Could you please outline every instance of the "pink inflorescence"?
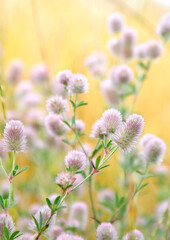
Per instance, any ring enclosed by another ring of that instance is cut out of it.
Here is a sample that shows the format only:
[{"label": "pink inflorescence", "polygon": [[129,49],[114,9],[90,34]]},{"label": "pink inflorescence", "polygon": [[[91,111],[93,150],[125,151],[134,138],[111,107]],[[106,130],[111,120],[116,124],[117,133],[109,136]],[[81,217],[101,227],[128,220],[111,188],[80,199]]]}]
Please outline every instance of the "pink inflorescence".
[{"label": "pink inflorescence", "polygon": [[87,162],[86,157],[84,153],[76,150],[71,150],[73,151],[68,152],[67,156],[65,158],[65,163],[66,167],[74,171],[81,170],[83,170],[86,166]]},{"label": "pink inflorescence", "polygon": [[7,81],[13,84],[15,84],[21,80],[22,79],[23,69],[23,62],[19,59],[15,59],[11,61],[7,69],[6,73],[6,77]]},{"label": "pink inflorescence", "polygon": [[144,120],[142,116],[135,114],[131,114],[127,119],[126,123],[123,124],[119,131],[114,135],[113,136],[113,140],[122,150],[126,152],[130,152],[136,143],[140,135],[143,130],[144,124]]},{"label": "pink inflorescence", "polygon": [[10,120],[6,125],[4,131],[4,147],[5,151],[10,152],[24,152],[26,147],[26,136],[24,127],[21,121],[17,120]]},{"label": "pink inflorescence", "polygon": [[[6,215],[4,214],[0,214],[0,236],[3,236],[4,234],[4,228],[6,225]],[[9,215],[7,215],[8,226],[7,224],[7,226],[10,234],[12,234],[15,229],[14,226],[13,220],[11,216]]]},{"label": "pink inflorescence", "polygon": [[34,236],[29,233],[25,233],[20,237],[16,239],[21,240],[33,240],[34,238]]},{"label": "pink inflorescence", "polygon": [[67,233],[63,233],[56,239],[59,240],[83,240],[83,238],[79,236],[72,235]]},{"label": "pink inflorescence", "polygon": [[123,238],[123,240],[144,240],[145,239],[144,236],[139,230],[135,229],[131,231],[126,234]]},{"label": "pink inflorescence", "polygon": [[124,18],[123,18],[122,14],[121,14],[117,12],[110,14],[108,18],[107,24],[109,33],[111,33],[120,32],[123,28],[125,24],[124,22]]},{"label": "pink inflorescence", "polygon": [[66,133],[68,129],[66,125],[63,123],[62,118],[58,115],[52,114],[48,114],[50,115],[46,116],[45,121],[45,125],[47,130],[50,135],[55,137],[56,136],[61,136],[65,133]]},{"label": "pink inflorescence", "polygon": [[107,135],[106,129],[105,127],[102,120],[100,119],[96,121],[93,126],[92,129],[91,137],[98,138],[99,138],[103,139],[105,135],[106,137]]},{"label": "pink inflorescence", "polygon": [[117,105],[119,104],[121,100],[118,92],[116,86],[114,86],[114,84],[109,80],[111,79],[108,79],[101,82],[101,91],[104,96],[105,97],[107,102],[111,105],[114,106],[112,105]]},{"label": "pink inflorescence", "polygon": [[157,34],[163,38],[164,39],[166,40],[164,41],[170,40],[170,12],[168,12],[164,14],[161,18],[157,26],[156,30]]},{"label": "pink inflorescence", "polygon": [[76,74],[72,74],[72,76],[68,84],[68,87],[69,93],[74,94],[79,94],[86,93],[88,90],[88,83],[87,78],[82,74],[78,73]]},{"label": "pink inflorescence", "polygon": [[70,172],[62,172],[58,174],[56,178],[56,184],[60,186],[63,190],[66,190],[67,188],[72,186],[75,180],[75,177],[73,176],[72,175]]},{"label": "pink inflorescence", "polygon": [[55,96],[53,97],[52,97],[48,99],[47,98],[47,103],[46,105],[47,109],[49,112],[50,113],[59,114],[63,113],[69,109],[67,100],[64,99],[60,96]]},{"label": "pink inflorescence", "polygon": [[121,46],[122,48],[121,40],[116,38],[111,38],[107,43],[107,47],[108,51],[112,54],[110,55],[116,56],[120,56],[121,52]]},{"label": "pink inflorescence", "polygon": [[132,72],[131,68],[126,65],[121,65],[117,67],[116,67],[114,71],[113,72],[113,83],[120,85],[118,84],[124,84],[128,83],[132,80],[133,76],[133,72]]},{"label": "pink inflorescence", "polygon": [[69,70],[65,70],[58,72],[58,73],[56,77],[57,82],[63,85],[67,86],[72,76],[72,72]]},{"label": "pink inflorescence", "polygon": [[31,80],[35,83],[41,83],[47,80],[48,80],[48,71],[47,67],[45,63],[39,63],[34,66],[33,67],[31,70],[30,75]]},{"label": "pink inflorescence", "polygon": [[97,229],[97,235],[96,233],[97,239],[98,240],[117,240],[118,236],[117,237],[117,232],[114,226],[110,223],[103,223],[99,225]]},{"label": "pink inflorescence", "polygon": [[76,131],[80,133],[84,131],[83,130],[85,129],[85,123],[81,120],[76,120]]},{"label": "pink inflorescence", "polygon": [[147,42],[147,46],[146,49],[147,53],[147,57],[152,60],[159,58],[161,55],[162,57],[163,52],[163,48],[162,43],[156,40],[149,40],[151,41]]}]

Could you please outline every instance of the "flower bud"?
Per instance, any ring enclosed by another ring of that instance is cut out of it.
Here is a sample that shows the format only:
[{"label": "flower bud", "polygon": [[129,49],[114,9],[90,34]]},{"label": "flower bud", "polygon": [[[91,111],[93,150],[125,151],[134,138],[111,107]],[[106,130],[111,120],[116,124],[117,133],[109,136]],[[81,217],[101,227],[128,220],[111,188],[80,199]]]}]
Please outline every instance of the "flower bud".
[{"label": "flower bud", "polygon": [[117,232],[114,226],[110,223],[103,223],[99,225],[97,229],[97,240],[117,240]]}]

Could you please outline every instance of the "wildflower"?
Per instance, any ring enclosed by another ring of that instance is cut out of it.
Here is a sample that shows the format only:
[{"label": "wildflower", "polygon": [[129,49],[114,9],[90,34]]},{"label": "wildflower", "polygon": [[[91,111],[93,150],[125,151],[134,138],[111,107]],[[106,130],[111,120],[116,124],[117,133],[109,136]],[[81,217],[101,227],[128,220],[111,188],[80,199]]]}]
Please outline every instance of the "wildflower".
[{"label": "wildflower", "polygon": [[68,172],[62,172],[58,174],[56,178],[56,184],[60,186],[63,190],[65,190],[73,185],[74,181],[75,181],[75,177],[70,174],[72,173]]},{"label": "wildflower", "polygon": [[87,78],[82,74],[78,73],[76,74],[72,74],[72,76],[68,84],[68,89],[71,94],[79,94],[86,93],[88,90],[88,83]]},{"label": "wildflower", "polygon": [[66,70],[58,72],[57,76],[56,77],[57,82],[63,85],[67,86],[72,76],[72,72],[69,70]]},{"label": "wildflower", "polygon": [[30,75],[31,80],[35,83],[40,83],[46,81],[48,78],[48,71],[47,67],[45,63],[40,63],[36,64],[31,70]]},{"label": "wildflower", "polygon": [[148,42],[147,45],[147,57],[152,60],[159,58],[163,53],[163,47],[161,43],[162,42],[160,42],[156,40],[152,40]]},{"label": "wildflower", "polygon": [[60,114],[66,112],[64,111],[68,111],[69,107],[68,106],[67,100],[64,99],[60,96],[55,96],[57,97],[52,97],[47,100],[47,105],[46,103],[47,111],[48,109],[49,113]]},{"label": "wildflower", "polygon": [[25,81],[20,82],[17,86],[16,90],[16,94],[18,98],[25,97],[25,96],[33,91],[33,86],[31,82]]},{"label": "wildflower", "polygon": [[59,237],[59,234],[60,236],[63,231],[63,228],[61,226],[57,226],[57,225],[53,227],[53,230],[52,228],[49,234],[50,240],[56,240],[57,237]]},{"label": "wildflower", "polygon": [[98,198],[100,202],[113,202],[115,198],[114,192],[110,189],[106,189],[99,191]]},{"label": "wildflower", "polygon": [[97,239],[98,240],[117,240],[117,232],[114,226],[110,223],[103,223],[99,225],[97,229],[97,235],[96,233]]},{"label": "wildflower", "polygon": [[136,143],[143,129],[144,125],[144,120],[142,116],[135,114],[131,114],[127,119],[126,123],[123,124],[121,128],[117,131],[115,135],[113,135],[113,140],[122,150],[126,152],[130,152]]},{"label": "wildflower", "polygon": [[162,160],[165,153],[166,147],[166,146],[163,140],[159,138],[155,137],[156,138],[152,138],[148,143],[143,150],[144,155],[145,159],[148,163],[156,164],[160,164],[160,163]]},{"label": "wildflower", "polygon": [[108,29],[109,33],[112,33],[119,32],[123,29],[124,25],[125,25],[123,15],[117,12],[115,13],[111,13],[113,14],[109,15],[107,25],[108,25]]},{"label": "wildflower", "polygon": [[[4,214],[0,214],[0,236],[3,236],[4,234],[4,228],[6,225],[6,215]],[[15,229],[14,226],[13,220],[11,216],[9,215],[7,215],[8,224],[7,226],[10,234],[12,234]]]},{"label": "wildflower", "polygon": [[112,134],[116,132],[116,130],[118,130],[122,124],[122,118],[121,113],[117,110],[112,108],[110,109],[109,109],[105,111],[104,112],[102,116],[102,121],[107,133],[110,134]]},{"label": "wildflower", "polygon": [[147,58],[147,43],[143,43],[141,44],[140,44],[136,46],[135,45],[134,53],[135,57],[140,58],[138,59],[143,59]]},{"label": "wildflower", "polygon": [[141,147],[144,148],[145,148],[147,144],[148,144],[150,140],[154,139],[156,136],[152,134],[146,134],[141,138],[140,143]]},{"label": "wildflower", "polygon": [[45,125],[47,130],[50,135],[55,136],[61,136],[65,134],[68,129],[64,123],[63,123],[62,119],[59,115],[49,114],[45,119]]},{"label": "wildflower", "polygon": [[135,229],[136,230],[133,230],[127,233],[123,238],[123,240],[144,240],[144,236],[139,230]]},{"label": "wildflower", "polygon": [[[40,208],[36,213],[34,216],[37,220],[39,223],[40,219],[40,211],[42,215],[42,226],[46,226],[45,225],[50,217],[51,215],[51,211],[48,206],[45,205],[45,206],[40,207]],[[51,219],[50,218],[48,229],[43,233],[47,233],[54,227],[55,223],[56,214],[54,214]],[[29,229],[34,232],[37,232],[37,230],[34,220],[32,219],[29,225]]]},{"label": "wildflower", "polygon": [[169,214],[170,214],[170,211],[169,200],[163,200],[165,201],[161,201],[156,207],[155,214],[155,219],[159,219],[160,215],[162,215],[167,209]]},{"label": "wildflower", "polygon": [[1,183],[0,188],[1,194],[5,200],[6,199],[7,199],[9,195],[10,188],[10,184],[8,180],[3,180]]},{"label": "wildflower", "polygon": [[133,76],[133,72],[132,72],[131,68],[130,68],[126,65],[121,65],[117,67],[116,68],[113,73],[114,75],[114,82],[117,84],[124,84],[128,83],[132,80]]},{"label": "wildflower", "polygon": [[3,147],[3,142],[4,141],[0,140],[0,158],[3,158],[5,156],[4,145]]},{"label": "wildflower", "polygon": [[4,149],[8,152],[24,152],[26,147],[26,136],[25,132],[24,127],[21,121],[17,120],[12,120],[8,122],[7,123],[4,130]]},{"label": "wildflower", "polygon": [[170,40],[170,12],[168,12],[164,14],[161,18],[157,26],[156,30],[157,34],[166,40]]},{"label": "wildflower", "polygon": [[6,78],[8,82],[15,84],[21,80],[22,79],[23,69],[23,62],[19,59],[16,59],[12,60],[8,66],[6,73]]},{"label": "wildflower", "polygon": [[80,170],[78,171],[80,171],[84,169],[85,168],[87,163],[85,154],[82,152],[75,150],[71,150],[73,151],[68,152],[67,156],[65,158],[65,163],[66,167],[74,171]]},{"label": "wildflower", "polygon": [[121,49],[122,45],[120,39],[115,38],[111,38],[108,42],[107,44],[107,48],[110,53],[114,56],[120,56],[121,53]]},{"label": "wildflower", "polygon": [[121,101],[121,99],[117,89],[112,83],[110,80],[104,80],[106,81],[102,81],[101,86],[101,91],[104,96],[105,97],[107,102],[111,105],[118,105]]},{"label": "wildflower", "polygon": [[73,235],[65,233],[61,234],[57,239],[58,240],[83,240],[83,238],[78,236]]},{"label": "wildflower", "polygon": [[29,233],[24,233],[23,235],[18,238],[18,240],[33,240],[33,235],[32,235]]},{"label": "wildflower", "polygon": [[92,128],[92,132],[91,137],[98,138],[104,139],[103,138],[104,136],[108,136],[107,135],[106,129],[102,120],[100,119],[98,120],[94,123],[94,124]]},{"label": "wildflower", "polygon": [[77,224],[77,228],[81,230],[85,230],[85,229],[87,225],[88,217],[88,208],[86,203],[82,202],[76,202],[72,204],[71,207],[68,220],[69,224],[70,227],[71,225],[70,223],[74,222],[75,220]]},{"label": "wildflower", "polygon": [[84,131],[83,130],[85,129],[85,123],[81,120],[76,120],[76,131],[80,133]]},{"label": "wildflower", "polygon": [[33,93],[29,93],[27,94],[23,97],[21,102],[20,103],[21,107],[25,108],[26,107],[31,108],[29,107],[34,107],[38,106],[41,102],[42,100],[42,96],[39,94],[32,92]]},{"label": "wildflower", "polygon": [[19,217],[17,224],[17,228],[21,230],[20,231],[24,232],[28,231],[28,226],[30,222],[30,218],[26,217],[21,217],[20,219]]},{"label": "wildflower", "polygon": [[130,27],[126,27],[123,31],[122,35],[122,39],[123,45],[127,47],[130,46],[134,46],[134,43],[135,45],[137,39],[137,35],[136,30]]}]

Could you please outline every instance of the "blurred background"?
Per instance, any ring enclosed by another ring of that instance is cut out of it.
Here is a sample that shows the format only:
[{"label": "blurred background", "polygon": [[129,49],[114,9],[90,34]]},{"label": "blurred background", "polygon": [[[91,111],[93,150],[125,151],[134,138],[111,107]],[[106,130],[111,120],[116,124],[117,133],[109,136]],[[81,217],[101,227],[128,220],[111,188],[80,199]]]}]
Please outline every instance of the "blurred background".
[{"label": "blurred background", "polygon": [[[0,0],[0,42],[2,46],[2,61],[3,71],[5,71],[10,61],[14,58],[21,58],[24,62],[24,79],[28,79],[30,68],[35,64],[42,61],[46,63],[51,74],[55,76],[57,72],[68,68],[74,72],[80,72],[86,75],[90,84],[90,91],[82,97],[89,105],[78,112],[79,119],[83,119],[86,124],[86,131],[89,136],[93,122],[99,119],[106,108],[106,103],[99,90],[99,82],[91,76],[84,65],[84,59],[94,51],[104,51],[107,55],[106,47],[106,43],[109,37],[106,27],[106,21],[109,14],[113,12],[117,11],[123,14],[127,25],[135,28],[138,33],[138,43],[146,41],[154,38],[159,39],[155,31],[156,26],[161,16],[166,12],[170,11],[170,1],[166,0],[65,0]],[[135,112],[142,115],[145,120],[145,133],[151,133],[160,137],[166,142],[167,146],[166,156],[163,163],[170,170],[170,113],[170,43],[166,44],[163,56],[157,61],[153,65],[149,72],[148,77],[140,93],[135,106]],[[102,186],[109,182],[110,186],[114,188],[117,177],[120,173],[116,161],[109,168],[98,177],[98,180]],[[145,195],[140,196],[140,202],[144,212],[152,212],[156,201],[155,197],[157,189],[154,183],[150,188],[153,194],[149,194],[149,188]],[[27,173],[19,178],[24,180],[32,174],[36,174],[37,169],[33,166]],[[8,102],[12,90],[5,84],[5,89],[6,101]],[[59,160],[56,159],[56,166],[55,170],[58,169]],[[29,156],[26,161],[29,166]],[[46,197],[44,193],[41,197]],[[2,110],[0,113],[2,119]]]}]

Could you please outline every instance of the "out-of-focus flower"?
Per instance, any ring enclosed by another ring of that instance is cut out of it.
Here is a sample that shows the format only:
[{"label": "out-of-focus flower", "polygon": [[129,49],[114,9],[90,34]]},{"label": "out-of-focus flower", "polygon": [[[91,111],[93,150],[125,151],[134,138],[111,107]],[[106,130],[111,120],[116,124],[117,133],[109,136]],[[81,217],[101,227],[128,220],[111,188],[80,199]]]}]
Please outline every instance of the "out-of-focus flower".
[{"label": "out-of-focus flower", "polygon": [[164,176],[168,175],[168,168],[166,166],[160,165],[161,166],[156,166],[156,168],[154,170],[155,173],[160,176]]},{"label": "out-of-focus flower", "polygon": [[105,189],[100,191],[99,190],[98,196],[98,200],[101,202],[112,202],[112,204],[115,198],[114,192],[110,189]]},{"label": "out-of-focus flower", "polygon": [[157,205],[155,212],[155,218],[157,219],[161,218],[159,217],[162,216],[167,209],[170,215],[170,207],[169,203],[170,205],[170,200],[166,200],[161,202]]},{"label": "out-of-focus flower", "polygon": [[94,53],[90,55],[90,56],[86,58],[85,62],[85,66],[90,70],[91,74],[95,77],[102,77],[104,74],[106,70],[107,63],[107,59],[105,54],[101,52],[94,52]]},{"label": "out-of-focus flower", "polygon": [[68,220],[68,224],[69,226],[73,225],[71,224],[72,222],[74,226],[74,221],[76,221],[77,225],[76,227],[81,230],[85,230],[87,225],[88,217],[88,208],[86,203],[82,202],[76,202],[72,204],[71,207]]},{"label": "out-of-focus flower", "polygon": [[163,48],[162,43],[156,40],[150,40],[147,44],[147,57],[152,60],[159,58],[161,55],[162,57],[163,52]]},{"label": "out-of-focus flower", "polygon": [[79,236],[72,235],[70,234],[64,233],[60,235],[57,239],[58,240],[83,240],[83,238]]},{"label": "out-of-focus flower", "polygon": [[5,152],[3,142],[4,141],[0,140],[0,158],[3,158],[5,156]]},{"label": "out-of-focus flower", "polygon": [[16,59],[12,60],[8,66],[6,73],[6,78],[9,83],[15,84],[21,80],[22,79],[23,69],[23,62],[19,59]]},{"label": "out-of-focus flower", "polygon": [[121,42],[122,42],[121,52],[121,56],[123,59],[127,59],[127,60],[131,59],[134,55],[134,47],[137,39],[137,35],[135,29],[128,27],[123,30]]},{"label": "out-of-focus flower", "polygon": [[83,130],[85,129],[85,123],[81,120],[76,120],[76,131],[80,133],[84,131]]},{"label": "out-of-focus flower", "polygon": [[83,170],[86,166],[87,162],[86,157],[84,153],[76,150],[71,150],[73,151],[68,152],[67,156],[65,158],[65,164],[67,168],[69,168],[74,171]]},{"label": "out-of-focus flower", "polygon": [[96,121],[93,126],[92,129],[91,137],[98,138],[104,139],[103,138],[104,136],[108,136],[107,135],[106,129],[102,120],[100,119]]},{"label": "out-of-focus flower", "polygon": [[[36,213],[34,216],[37,220],[39,223],[40,219],[40,211],[42,215],[42,226],[43,226],[48,222],[46,221],[50,218],[51,214],[51,211],[48,206],[42,206]],[[44,231],[44,233],[48,233],[50,230],[51,229],[54,227],[55,223],[56,214],[55,213],[49,222],[49,225],[46,231]],[[33,218],[29,224],[29,229],[34,232],[37,232],[37,229],[34,221]]]},{"label": "out-of-focus flower", "polygon": [[136,47],[135,45],[134,52],[135,57],[140,58],[138,59],[143,59],[147,58],[147,43],[141,43],[143,44],[138,44]]},{"label": "out-of-focus flower", "polygon": [[34,215],[37,213],[35,212],[39,212],[37,211],[42,207],[37,203],[33,204],[30,206],[30,213]]},{"label": "out-of-focus flower", "polygon": [[50,135],[55,136],[61,136],[65,134],[67,132],[68,128],[67,129],[66,124],[63,123],[62,119],[59,115],[49,114],[45,119],[45,125],[47,130]]},{"label": "out-of-focus flower", "polygon": [[154,139],[156,136],[152,134],[146,134],[141,138],[140,143],[141,147],[144,148],[145,148],[147,144],[148,144],[150,140]]},{"label": "out-of-focus flower", "polygon": [[47,110],[50,112],[48,113],[60,114],[66,111],[68,111],[68,109],[69,109],[67,100],[64,99],[60,96],[56,96],[52,97],[47,100],[47,105],[46,103]]},{"label": "out-of-focus flower", "polygon": [[130,82],[131,81],[133,77],[133,73],[131,69],[131,68],[126,65],[121,65],[117,67],[116,67],[113,73],[113,83],[117,84],[118,85],[122,84],[126,84]]},{"label": "out-of-focus flower", "polygon": [[38,106],[41,102],[42,101],[42,97],[41,95],[37,93],[32,92],[27,94],[21,99],[23,100],[19,102],[19,105],[23,108],[28,107],[26,108],[34,107]]},{"label": "out-of-focus flower", "polygon": [[33,109],[28,109],[27,113],[26,111],[25,119],[26,123],[34,126],[39,126],[43,125],[44,121],[45,113],[43,110],[35,108],[31,108]]},{"label": "out-of-focus flower", "polygon": [[111,33],[120,32],[123,28],[125,24],[124,21],[123,15],[117,12],[110,14],[107,21],[107,25],[109,33]]},{"label": "out-of-focus flower", "polygon": [[39,63],[35,65],[34,65],[30,72],[30,79],[35,83],[41,83],[47,80],[48,78],[48,71],[47,67],[45,63]]},{"label": "out-of-focus flower", "polygon": [[27,217],[22,217],[21,219],[20,217],[17,223],[17,228],[21,230],[20,231],[24,232],[28,231],[28,226],[30,222],[30,219]]},{"label": "out-of-focus flower", "polygon": [[107,48],[110,53],[114,56],[120,56],[121,53],[121,49],[122,45],[120,39],[115,38],[111,38],[108,42],[107,44]]},{"label": "out-of-focus flower", "polygon": [[56,178],[56,184],[60,186],[63,190],[67,189],[67,188],[72,186],[75,180],[75,177],[70,174],[72,173],[68,172],[62,172],[58,174]]},{"label": "out-of-focus flower", "polygon": [[61,235],[62,231],[63,233],[63,228],[60,226],[54,226],[51,230],[49,234],[50,240],[54,240],[58,239],[59,235]]},{"label": "out-of-focus flower", "polygon": [[136,230],[133,230],[127,233],[123,238],[123,240],[144,240],[145,239],[144,236],[139,230],[135,229]]},{"label": "out-of-focus flower", "polygon": [[165,155],[166,146],[163,140],[159,138],[155,137],[156,138],[152,138],[145,147],[144,146],[143,152],[146,162],[153,164],[160,164],[160,163],[163,159],[164,153]]},{"label": "out-of-focus flower", "polygon": [[68,89],[71,94],[79,94],[86,93],[88,90],[88,83],[87,78],[82,74],[78,73],[76,74],[72,74],[72,76],[68,84]]},{"label": "out-of-focus flower", "polygon": [[18,240],[33,240],[34,238],[34,236],[29,233],[24,233],[23,235],[18,238]]},{"label": "out-of-focus flower", "polygon": [[10,188],[10,184],[8,180],[3,180],[1,183],[0,188],[1,192],[1,196],[2,195],[4,199],[7,199],[9,195]]},{"label": "out-of-focus flower", "polygon": [[143,130],[144,124],[144,120],[142,116],[135,114],[131,114],[127,119],[126,123],[123,124],[119,131],[118,130],[114,136],[113,134],[113,140],[122,150],[126,152],[130,152],[136,143],[140,135]]},{"label": "out-of-focus flower", "polygon": [[[4,234],[4,228],[6,225],[6,215],[4,214],[0,214],[0,236],[3,236]],[[10,234],[12,234],[15,229],[14,226],[13,220],[11,216],[9,215],[7,215],[8,224],[7,226]]]},{"label": "out-of-focus flower", "polygon": [[31,82],[25,81],[21,81],[23,82],[19,82],[16,89],[16,96],[19,98],[26,96],[27,94],[32,92],[33,90],[33,86]]},{"label": "out-of-focus flower", "polygon": [[166,40],[170,40],[170,12],[168,12],[164,14],[161,18],[157,26],[156,31],[158,35],[162,37],[162,38]]},{"label": "out-of-focus flower", "polygon": [[97,233],[96,234],[97,240],[117,240],[117,232],[114,226],[110,223],[103,223],[99,225],[97,229]]},{"label": "out-of-focus flower", "polygon": [[58,82],[63,85],[67,86],[72,76],[72,72],[69,70],[65,70],[58,72],[58,73],[56,77],[57,82]]},{"label": "out-of-focus flower", "polygon": [[105,111],[104,112],[102,116],[102,121],[108,135],[109,134],[113,134],[119,129],[122,124],[122,118],[121,113],[117,110],[112,108],[110,109],[109,109]]},{"label": "out-of-focus flower", "polygon": [[13,120],[17,120],[21,119],[21,114],[17,111],[13,110],[9,110],[6,112],[7,118],[8,121]]},{"label": "out-of-focus flower", "polygon": [[4,138],[3,143],[4,141],[4,147],[5,151],[10,152],[24,152],[26,147],[26,136],[24,127],[21,121],[17,120],[12,120],[8,122],[7,123],[4,130]]},{"label": "out-of-focus flower", "polygon": [[105,97],[107,102],[111,105],[113,106],[114,105],[118,105],[121,101],[121,99],[118,91],[115,86],[114,86],[110,80],[104,80],[106,81],[102,81],[101,86],[101,91],[104,96]]}]

